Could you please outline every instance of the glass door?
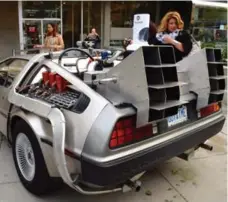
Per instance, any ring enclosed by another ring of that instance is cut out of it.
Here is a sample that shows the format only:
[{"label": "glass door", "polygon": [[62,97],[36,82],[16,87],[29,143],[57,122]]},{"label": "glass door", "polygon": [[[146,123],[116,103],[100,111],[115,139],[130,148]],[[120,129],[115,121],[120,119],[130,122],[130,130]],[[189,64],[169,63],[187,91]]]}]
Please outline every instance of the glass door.
[{"label": "glass door", "polygon": [[83,23],[84,21],[83,30],[84,38],[90,33],[92,28],[95,28],[99,36],[101,36],[101,23],[102,25],[101,18],[101,4],[102,2],[97,1],[91,2],[93,1],[84,1],[83,4]]},{"label": "glass door", "polygon": [[62,14],[63,32],[63,39],[65,44],[65,48],[75,47],[76,43],[76,42],[80,40],[81,28],[81,3],[83,2],[77,1],[63,1],[62,6]]},{"label": "glass door", "polygon": [[42,25],[42,21],[38,19],[39,20],[23,20],[23,37],[24,49],[31,49],[36,44],[42,44],[43,40]]},{"label": "glass door", "polygon": [[47,25],[51,23],[52,24],[56,25],[57,29],[57,33],[62,34],[61,29],[61,20],[46,19],[44,19],[42,24],[43,24],[43,35],[44,37],[47,32]]},{"label": "glass door", "polygon": [[42,44],[44,44],[45,37],[47,33],[47,25],[50,24],[54,24],[56,26],[57,32],[58,33],[62,35],[61,26],[61,20],[57,19],[46,19],[42,20],[42,40],[43,38]]},{"label": "glass door", "polygon": [[23,23],[23,29],[24,49],[31,49],[36,45],[44,44],[44,41],[45,35],[47,31],[47,25],[50,23],[52,23],[56,25],[59,34],[63,34],[61,32],[61,20],[57,19],[34,19],[30,20],[24,20]]},{"label": "glass door", "polygon": [[61,2],[63,1],[19,1],[19,20],[21,24],[20,25],[20,43],[22,43],[24,49],[30,49],[34,47],[34,45],[39,44],[39,45],[44,43],[44,37],[46,32],[46,28],[48,23],[53,23],[58,25],[58,31],[61,35],[62,24],[61,23],[62,16],[61,15]]}]

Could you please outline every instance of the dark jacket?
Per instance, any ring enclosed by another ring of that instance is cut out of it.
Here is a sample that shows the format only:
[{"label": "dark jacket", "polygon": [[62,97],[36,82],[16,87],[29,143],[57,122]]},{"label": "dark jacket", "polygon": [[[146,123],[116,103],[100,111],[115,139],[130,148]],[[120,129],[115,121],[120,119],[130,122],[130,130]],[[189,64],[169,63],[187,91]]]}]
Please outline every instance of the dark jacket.
[{"label": "dark jacket", "polygon": [[100,44],[101,40],[99,36],[100,35],[96,35],[90,34],[85,38],[85,41],[93,41],[95,44],[94,48],[100,48]]},{"label": "dark jacket", "polygon": [[[186,57],[191,51],[193,46],[192,43],[190,35],[185,31],[183,30],[181,31],[180,31],[178,35],[175,39],[177,41],[181,42],[183,45],[184,52],[179,51],[176,47],[170,44],[164,44],[156,38],[156,36],[152,35],[154,36],[149,37],[148,42],[149,44],[160,45],[170,45],[174,47],[175,54],[176,58],[176,62],[177,62],[183,59],[183,57]],[[163,32],[164,35],[167,32]]]}]

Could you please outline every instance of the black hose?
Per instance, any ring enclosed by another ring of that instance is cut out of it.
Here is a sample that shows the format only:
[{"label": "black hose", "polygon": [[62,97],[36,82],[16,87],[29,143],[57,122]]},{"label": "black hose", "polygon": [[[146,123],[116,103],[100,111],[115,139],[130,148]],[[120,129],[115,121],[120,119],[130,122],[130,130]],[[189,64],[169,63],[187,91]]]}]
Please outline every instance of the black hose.
[{"label": "black hose", "polygon": [[80,60],[85,59],[87,58],[83,57],[80,57],[82,58],[78,58],[78,60],[76,62],[76,69],[79,76],[80,79],[81,77],[81,72],[79,70],[78,64]]},{"label": "black hose", "polygon": [[93,61],[94,61],[93,57],[87,52],[81,49],[77,48],[69,48],[67,49],[61,53],[58,59],[58,64],[61,64],[61,61],[63,57],[65,54],[66,53],[70,51],[77,51],[81,52],[85,54]]}]

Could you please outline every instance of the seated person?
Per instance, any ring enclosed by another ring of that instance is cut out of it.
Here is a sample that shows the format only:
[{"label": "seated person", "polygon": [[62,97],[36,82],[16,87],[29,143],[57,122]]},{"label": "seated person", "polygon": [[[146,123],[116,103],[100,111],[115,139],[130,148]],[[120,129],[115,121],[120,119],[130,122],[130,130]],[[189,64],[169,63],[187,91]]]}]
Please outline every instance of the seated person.
[{"label": "seated person", "polygon": [[148,40],[149,45],[150,44],[159,45],[172,45],[174,48],[176,58],[176,62],[180,61],[190,53],[193,47],[190,35],[184,30],[183,31],[184,25],[184,23],[181,18],[179,13],[177,12],[169,12],[162,18],[160,26],[158,27],[158,31],[156,34],[152,33],[150,28],[150,36]]},{"label": "seated person", "polygon": [[89,33],[85,40],[86,41],[91,41],[95,43],[94,48],[100,48],[100,40],[101,42],[99,35],[97,33],[95,28],[94,27],[91,31],[91,33]]}]

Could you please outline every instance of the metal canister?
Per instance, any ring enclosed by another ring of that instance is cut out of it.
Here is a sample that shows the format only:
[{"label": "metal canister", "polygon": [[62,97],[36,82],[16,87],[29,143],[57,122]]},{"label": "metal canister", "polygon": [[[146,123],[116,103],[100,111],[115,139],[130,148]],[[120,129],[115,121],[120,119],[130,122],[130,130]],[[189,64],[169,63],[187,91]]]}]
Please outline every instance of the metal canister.
[{"label": "metal canister", "polygon": [[60,75],[56,75],[56,83],[57,91],[59,92],[63,92],[63,79]]},{"label": "metal canister", "polygon": [[49,72],[49,81],[50,87],[53,87],[56,83],[56,73],[51,72],[50,74]]},{"label": "metal canister", "polygon": [[49,72],[47,71],[43,72],[42,73],[43,83],[46,84],[49,82]]}]

